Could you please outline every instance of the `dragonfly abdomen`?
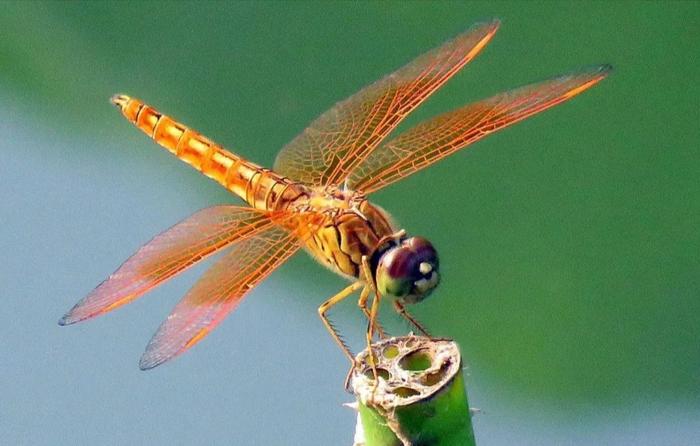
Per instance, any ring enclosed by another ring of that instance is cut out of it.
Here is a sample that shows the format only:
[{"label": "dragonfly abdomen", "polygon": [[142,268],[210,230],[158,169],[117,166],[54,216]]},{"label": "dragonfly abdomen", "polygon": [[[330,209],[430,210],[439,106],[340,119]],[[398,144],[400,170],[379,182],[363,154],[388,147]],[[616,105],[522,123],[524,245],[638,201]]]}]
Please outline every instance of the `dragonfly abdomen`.
[{"label": "dragonfly abdomen", "polygon": [[180,159],[214,180],[256,208],[270,210],[280,208],[297,198],[300,194],[290,180],[232,153],[195,131],[165,115],[140,100],[123,95],[117,95],[111,99],[127,119],[158,143]]}]

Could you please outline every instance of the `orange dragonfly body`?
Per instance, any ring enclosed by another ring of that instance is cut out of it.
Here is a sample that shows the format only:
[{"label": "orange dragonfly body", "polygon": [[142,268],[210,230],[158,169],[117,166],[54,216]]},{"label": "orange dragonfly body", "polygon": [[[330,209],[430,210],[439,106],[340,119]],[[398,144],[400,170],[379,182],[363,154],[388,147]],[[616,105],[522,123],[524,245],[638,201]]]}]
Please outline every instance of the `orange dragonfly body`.
[{"label": "orange dragonfly body", "polygon": [[393,223],[387,212],[367,201],[367,195],[420,170],[491,133],[569,99],[603,79],[611,68],[607,65],[592,67],[497,95],[425,121],[389,141],[384,140],[404,118],[480,52],[497,31],[499,21],[483,22],[334,106],[280,151],[273,170],[265,169],[226,150],[219,145],[134,98],[119,94],[111,99],[125,117],[166,149],[247,202],[249,206],[224,205],[203,209],[152,239],[61,319],[61,325],[74,323],[109,311],[127,303],[212,254],[228,248],[228,252],[209,269],[180,302],[152,338],[141,360],[141,369],[150,369],[189,349],[217,326],[238,304],[247,293],[302,246],[321,263],[351,280],[351,284],[322,304],[318,311],[323,323],[352,362],[354,358],[325,314],[334,305],[360,290],[358,304],[368,319],[367,342],[384,333],[376,318],[382,296],[391,297],[395,309],[423,334],[427,330],[406,311],[405,305],[425,299],[439,283],[439,262],[435,248],[422,237],[410,237]]}]

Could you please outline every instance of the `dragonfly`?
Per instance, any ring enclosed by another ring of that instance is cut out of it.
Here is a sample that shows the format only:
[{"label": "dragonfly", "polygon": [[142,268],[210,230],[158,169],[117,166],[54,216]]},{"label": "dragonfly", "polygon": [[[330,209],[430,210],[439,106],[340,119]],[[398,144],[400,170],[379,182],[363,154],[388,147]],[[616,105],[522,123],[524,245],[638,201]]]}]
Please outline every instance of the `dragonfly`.
[{"label": "dragonfly", "polygon": [[303,247],[314,259],[351,282],[317,309],[322,322],[352,364],[355,358],[329,318],[329,309],[353,295],[359,296],[357,304],[368,320],[365,340],[369,346],[375,336],[385,336],[377,315],[383,297],[391,301],[395,310],[421,333],[428,335],[427,329],[405,308],[428,297],[440,283],[439,260],[435,247],[424,237],[410,236],[395,223],[388,212],[368,200],[368,196],[439,161],[490,134],[576,96],[605,78],[612,68],[608,65],[592,66],[490,97],[432,118],[388,140],[389,136],[402,120],[440,88],[485,47],[499,28],[499,20],[489,20],[472,25],[469,29],[332,107],[278,152],[273,169],[267,169],[237,155],[136,98],[118,94],[111,99],[124,117],[171,153],[245,201],[248,206],[217,205],[199,211],[153,238],[68,312],[58,323],[67,325],[101,315],[137,299],[150,290],[215,253],[223,253],[174,308],[148,344],[140,362],[140,369],[151,369],[187,351],[214,330],[260,282]]}]

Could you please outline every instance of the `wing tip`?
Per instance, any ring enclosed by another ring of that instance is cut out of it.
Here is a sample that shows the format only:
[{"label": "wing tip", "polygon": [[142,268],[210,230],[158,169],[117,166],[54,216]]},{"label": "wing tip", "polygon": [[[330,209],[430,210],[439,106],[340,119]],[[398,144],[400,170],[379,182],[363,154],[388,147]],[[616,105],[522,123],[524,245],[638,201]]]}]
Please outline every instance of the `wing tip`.
[{"label": "wing tip", "polygon": [[614,69],[613,65],[609,63],[604,63],[606,64],[601,64],[599,67],[599,73],[605,76],[609,75],[610,73],[614,71]]},{"label": "wing tip", "polygon": [[502,22],[500,18],[494,17],[490,17],[479,20],[474,23],[465,31],[465,35],[473,33],[476,30],[480,28],[485,36],[492,37],[500,27]]},{"label": "wing tip", "polygon": [[76,315],[74,309],[71,309],[59,319],[58,324],[60,326],[65,326],[74,324],[88,318],[90,316],[80,316]]},{"label": "wing tip", "polygon": [[139,361],[139,366],[140,370],[145,371],[152,369],[165,362],[172,357],[170,356],[165,356],[161,353],[160,355],[158,352],[158,348],[155,347],[156,344],[155,339],[158,335],[158,333],[156,333],[147,346]]},{"label": "wing tip", "polygon": [[594,65],[581,69],[578,73],[581,84],[569,91],[566,95],[566,98],[574,96],[586,90],[604,79],[613,71],[613,67],[611,64],[605,63],[606,64]]},{"label": "wing tip", "polygon": [[83,300],[78,303],[59,319],[58,325],[63,326],[71,325],[94,317],[104,313],[106,311],[101,311],[87,310]]},{"label": "wing tip", "polygon": [[495,31],[499,28],[502,22],[501,18],[496,17],[492,17],[482,21],[483,23],[488,24],[490,28],[491,28]]},{"label": "wing tip", "polygon": [[600,64],[585,66],[579,70],[583,73],[605,77],[614,70],[612,64],[604,63],[605,64]]},{"label": "wing tip", "polygon": [[155,346],[154,339],[152,339],[147,346],[139,361],[139,366],[140,370],[145,371],[150,370],[168,361],[178,354],[165,354],[156,347]]},{"label": "wing tip", "polygon": [[457,43],[465,42],[471,44],[474,38],[476,38],[478,42],[482,43],[480,48],[493,37],[501,25],[501,21],[499,18],[491,17],[487,17],[474,22],[467,28],[451,39],[452,42]]},{"label": "wing tip", "polygon": [[[543,84],[554,82],[556,83],[565,82],[569,83],[571,89],[564,93],[564,98],[570,98],[592,87],[607,77],[613,70],[613,66],[608,63],[583,66],[573,71],[558,75],[541,82]],[[529,88],[538,84],[529,84],[521,88]]]},{"label": "wing tip", "polygon": [[148,371],[170,360],[179,355],[183,351],[176,351],[174,354],[171,349],[164,348],[164,345],[159,340],[160,329],[153,337],[146,347],[146,348],[139,361],[139,369],[143,371]]},{"label": "wing tip", "polygon": [[493,16],[486,16],[474,21],[471,27],[475,27],[473,28],[484,26],[493,27],[499,27],[502,21],[501,18]]},{"label": "wing tip", "polygon": [[142,355],[139,361],[139,369],[143,371],[147,371],[155,368],[173,359],[181,353],[181,351],[174,354],[167,354],[159,353],[155,350],[151,348],[150,343],[145,352]]},{"label": "wing tip", "polygon": [[145,353],[141,358],[139,362],[139,369],[143,371],[147,371],[152,369],[163,363],[164,361],[160,360],[162,361],[155,360],[149,356]]}]

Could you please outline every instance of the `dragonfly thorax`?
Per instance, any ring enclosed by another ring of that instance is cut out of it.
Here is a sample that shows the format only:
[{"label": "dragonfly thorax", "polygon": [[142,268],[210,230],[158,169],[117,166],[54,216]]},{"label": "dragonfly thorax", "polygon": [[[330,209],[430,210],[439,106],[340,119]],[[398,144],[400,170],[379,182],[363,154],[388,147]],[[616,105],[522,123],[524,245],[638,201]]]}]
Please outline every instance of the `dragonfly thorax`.
[{"label": "dragonfly thorax", "polygon": [[336,209],[341,211],[354,209],[358,210],[362,203],[367,201],[364,194],[354,191],[341,189],[335,186],[320,187],[310,188],[306,202],[310,208],[323,212]]},{"label": "dragonfly thorax", "polygon": [[362,193],[332,187],[310,189],[307,194],[294,204],[297,209],[320,213],[326,216],[325,223],[313,231],[312,235],[307,239],[306,247],[316,260],[340,274],[354,278],[361,278],[363,256],[372,258],[381,243],[398,230],[393,226],[390,216],[382,209],[370,203]]}]

